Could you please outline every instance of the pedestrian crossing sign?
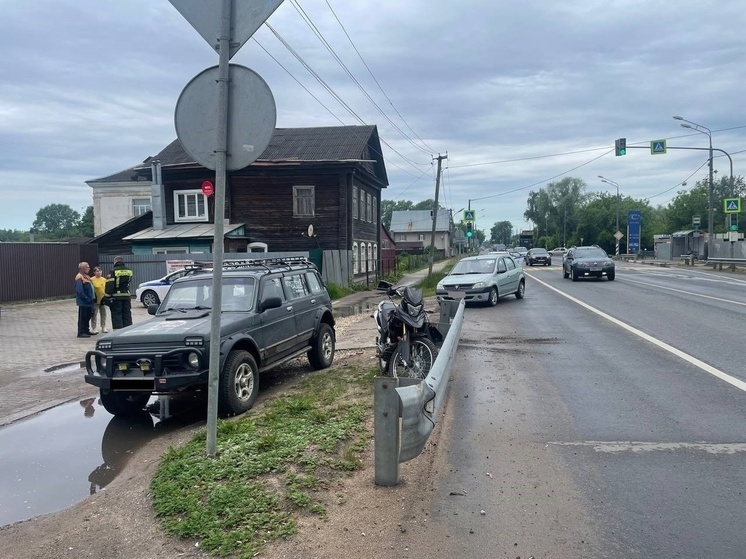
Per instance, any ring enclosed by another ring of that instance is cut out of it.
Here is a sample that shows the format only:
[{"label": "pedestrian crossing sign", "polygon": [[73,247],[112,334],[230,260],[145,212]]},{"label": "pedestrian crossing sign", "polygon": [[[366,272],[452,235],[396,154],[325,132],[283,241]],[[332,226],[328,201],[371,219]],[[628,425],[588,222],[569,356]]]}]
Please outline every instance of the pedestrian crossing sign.
[{"label": "pedestrian crossing sign", "polygon": [[726,198],[724,201],[724,213],[728,214],[732,213],[736,213],[736,214],[741,212],[741,202],[740,198]]},{"label": "pedestrian crossing sign", "polygon": [[475,221],[475,215],[476,211],[474,210],[467,210],[465,211],[464,212],[464,221]]},{"label": "pedestrian crossing sign", "polygon": [[665,154],[667,151],[666,139],[661,139],[659,140],[655,140],[650,142],[650,150],[652,155],[659,154]]}]

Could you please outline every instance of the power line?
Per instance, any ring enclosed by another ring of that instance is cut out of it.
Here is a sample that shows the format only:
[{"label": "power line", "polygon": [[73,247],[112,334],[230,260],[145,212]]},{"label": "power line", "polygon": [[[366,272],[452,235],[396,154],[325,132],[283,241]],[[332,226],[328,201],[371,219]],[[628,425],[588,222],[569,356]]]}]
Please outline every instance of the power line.
[{"label": "power line", "polygon": [[389,96],[388,96],[364,59],[334,10],[328,0],[324,0],[342,29],[356,53],[382,93],[386,98],[393,109],[407,127],[431,153],[437,152],[427,144],[412,128],[394,105]]},{"label": "power line", "polygon": [[308,15],[299,4],[298,0],[289,0],[301,17],[348,76],[363,94],[386,120],[415,148],[428,155],[432,155],[432,153],[419,146],[390,119],[360,83],[341,59]]},{"label": "power line", "polygon": [[[283,45],[329,93],[333,97],[356,119],[363,125],[368,124],[327,84],[293,48],[268,22],[264,23]],[[379,140],[412,166],[418,171],[417,165],[423,165],[415,163],[403,155],[389,144],[381,136]],[[411,176],[415,175],[403,169],[391,161],[388,162],[403,172]],[[381,153],[377,154],[383,157]],[[377,151],[372,148],[373,151]]]}]

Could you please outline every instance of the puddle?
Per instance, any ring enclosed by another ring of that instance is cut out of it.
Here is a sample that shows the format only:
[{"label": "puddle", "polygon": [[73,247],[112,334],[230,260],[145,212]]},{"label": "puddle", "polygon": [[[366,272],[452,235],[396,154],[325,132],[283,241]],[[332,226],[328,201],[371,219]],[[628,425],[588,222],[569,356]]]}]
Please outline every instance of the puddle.
[{"label": "puddle", "polygon": [[162,421],[146,412],[131,419],[115,418],[100,405],[96,397],[62,405],[0,429],[0,526],[64,509],[101,490],[115,478],[135,451],[158,434],[200,421],[204,423],[206,406],[203,400],[172,401],[171,410],[176,416]]},{"label": "puddle", "polygon": [[356,305],[350,305],[334,307],[334,315],[338,317],[343,317],[359,315],[361,314],[372,315],[375,309],[377,304],[372,304],[368,302],[364,302]]}]

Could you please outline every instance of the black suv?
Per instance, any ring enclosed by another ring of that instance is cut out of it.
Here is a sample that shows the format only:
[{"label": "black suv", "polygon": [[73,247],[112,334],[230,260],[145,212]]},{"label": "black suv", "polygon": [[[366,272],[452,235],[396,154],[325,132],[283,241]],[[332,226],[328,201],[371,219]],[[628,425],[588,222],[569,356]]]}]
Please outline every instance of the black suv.
[{"label": "black suv", "polygon": [[571,277],[573,281],[586,277],[601,277],[606,276],[610,282],[615,279],[615,263],[601,247],[595,246],[588,246],[572,247],[566,254],[563,260],[563,277],[566,279]]},{"label": "black suv", "polygon": [[525,258],[529,266],[532,266],[536,264],[539,264],[547,266],[551,266],[552,261],[550,253],[544,248],[533,248],[528,251]]},{"label": "black suv", "polygon": [[[218,411],[221,416],[240,414],[251,408],[257,396],[260,373],[306,353],[314,369],[327,368],[332,364],[335,350],[335,334],[331,300],[315,265],[302,257],[279,259],[225,261],[222,280],[221,345],[218,397]],[[208,382],[211,325],[212,273],[189,275],[174,282],[161,304],[147,307],[152,319],[111,333],[97,340],[96,350],[86,353],[86,382],[99,387],[102,405],[113,415],[128,416],[141,411],[152,395],[171,395],[194,390],[206,390]]]}]

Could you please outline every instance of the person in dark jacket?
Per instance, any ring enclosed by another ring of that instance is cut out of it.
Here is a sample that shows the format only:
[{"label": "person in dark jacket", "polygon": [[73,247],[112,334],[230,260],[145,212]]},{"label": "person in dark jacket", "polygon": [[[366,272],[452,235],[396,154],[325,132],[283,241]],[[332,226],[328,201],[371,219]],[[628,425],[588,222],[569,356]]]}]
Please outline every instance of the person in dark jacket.
[{"label": "person in dark jacket", "polygon": [[88,275],[91,266],[86,262],[80,262],[78,267],[79,271],[75,278],[76,303],[78,307],[78,315],[77,338],[87,338],[91,336],[90,325],[95,299],[93,286]]},{"label": "person in dark jacket", "polygon": [[110,297],[110,302],[112,326],[114,330],[132,325],[131,304],[131,295],[129,289],[132,282],[133,274],[132,270],[125,265],[121,256],[117,256],[114,260],[113,268],[109,278],[106,284],[106,295]]}]

